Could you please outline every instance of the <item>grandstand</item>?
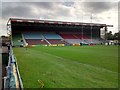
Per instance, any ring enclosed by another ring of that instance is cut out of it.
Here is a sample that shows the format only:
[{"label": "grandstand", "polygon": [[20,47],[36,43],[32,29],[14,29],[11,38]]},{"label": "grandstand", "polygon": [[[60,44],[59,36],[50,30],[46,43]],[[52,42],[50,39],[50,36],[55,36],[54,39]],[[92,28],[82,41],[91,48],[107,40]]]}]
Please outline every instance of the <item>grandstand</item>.
[{"label": "grandstand", "polygon": [[[10,18],[7,24],[8,28],[8,32],[10,30],[12,31],[12,38],[11,36],[12,42],[12,46],[22,46],[26,45],[26,42],[29,45],[47,45],[47,46],[55,44],[58,45],[58,44],[62,44],[63,46],[68,45],[81,44],[79,43],[88,44],[100,44],[104,41],[101,40],[100,29],[105,27],[106,29],[107,25],[105,24],[89,23],[71,22],[52,21],[45,20],[41,20],[25,19],[20,19]],[[12,28],[10,29],[10,24]],[[91,28],[92,26],[92,30]]]},{"label": "grandstand", "polygon": [[23,41],[22,36],[20,33],[15,33],[17,34],[13,34],[12,41],[13,39],[12,43],[13,45],[18,46],[22,46],[23,44],[23,43],[22,39]]},{"label": "grandstand", "polygon": [[[101,38],[101,28],[104,28],[105,31],[107,26],[106,24],[90,23],[70,22],[54,21],[42,20],[26,19],[22,19],[10,18],[7,24],[7,29],[9,33],[11,41],[10,39],[11,44],[7,46],[8,48],[8,62],[5,74],[3,79],[4,83],[3,87],[8,89],[19,88],[21,90],[24,88],[41,88],[41,84],[37,81],[43,81],[46,87],[42,86],[42,87],[47,88],[95,88],[101,87],[103,88],[110,87],[117,87],[117,64],[117,47],[106,47],[99,45],[95,44],[100,44],[106,41],[106,40]],[[82,45],[95,45],[97,46],[95,47],[71,47],[74,46],[79,46]],[[67,47],[41,47],[43,46],[65,46]],[[32,46],[36,46],[32,48],[22,48],[27,45],[31,47]],[[12,48],[12,46],[13,46],[18,48]],[[18,69],[18,68],[20,69],[20,74]],[[113,52],[110,51],[112,50]]]}]

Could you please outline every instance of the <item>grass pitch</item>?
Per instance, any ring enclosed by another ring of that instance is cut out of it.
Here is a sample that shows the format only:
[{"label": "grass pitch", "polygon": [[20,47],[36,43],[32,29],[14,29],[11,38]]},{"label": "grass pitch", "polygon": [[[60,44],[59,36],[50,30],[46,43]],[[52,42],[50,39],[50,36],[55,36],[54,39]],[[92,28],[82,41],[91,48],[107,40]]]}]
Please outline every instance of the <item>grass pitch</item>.
[{"label": "grass pitch", "polygon": [[118,87],[118,47],[114,46],[70,46],[66,46],[64,47],[39,47],[27,48],[27,51],[26,48],[14,48],[14,53],[17,59],[17,61],[21,77],[23,82],[24,88],[40,88],[41,86],[41,84],[37,81],[40,80],[44,83],[44,87],[47,88],[111,88]]}]

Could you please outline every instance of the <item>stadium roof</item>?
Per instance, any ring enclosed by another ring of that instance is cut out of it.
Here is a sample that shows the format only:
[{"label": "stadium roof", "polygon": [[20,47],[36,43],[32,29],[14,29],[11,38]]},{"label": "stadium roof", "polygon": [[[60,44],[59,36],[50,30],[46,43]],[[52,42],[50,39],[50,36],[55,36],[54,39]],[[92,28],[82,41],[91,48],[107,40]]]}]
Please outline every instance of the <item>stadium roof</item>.
[{"label": "stadium roof", "polygon": [[96,23],[89,23],[75,22],[70,22],[58,21],[44,20],[30,19],[22,19],[14,18],[10,18],[7,23],[7,25],[11,23],[12,22],[18,22],[31,23],[36,23],[49,24],[56,24],[54,25],[58,24],[59,26],[59,24],[64,25],[69,25],[80,26],[84,25],[82,26],[94,26],[103,27],[108,26],[109,27],[113,27],[113,25],[109,25]]}]

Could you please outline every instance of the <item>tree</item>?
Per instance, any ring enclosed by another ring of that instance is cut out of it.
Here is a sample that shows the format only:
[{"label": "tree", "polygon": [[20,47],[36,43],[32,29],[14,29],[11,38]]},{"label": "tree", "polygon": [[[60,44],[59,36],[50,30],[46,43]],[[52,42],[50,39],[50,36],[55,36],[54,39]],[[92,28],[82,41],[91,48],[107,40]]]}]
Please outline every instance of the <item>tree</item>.
[{"label": "tree", "polygon": [[108,31],[110,32],[106,33],[107,35],[107,39],[109,40],[113,40],[113,36],[112,31]]},{"label": "tree", "polygon": [[119,40],[120,36],[120,32],[119,30],[117,34],[116,32],[113,36],[114,41],[115,40]]}]

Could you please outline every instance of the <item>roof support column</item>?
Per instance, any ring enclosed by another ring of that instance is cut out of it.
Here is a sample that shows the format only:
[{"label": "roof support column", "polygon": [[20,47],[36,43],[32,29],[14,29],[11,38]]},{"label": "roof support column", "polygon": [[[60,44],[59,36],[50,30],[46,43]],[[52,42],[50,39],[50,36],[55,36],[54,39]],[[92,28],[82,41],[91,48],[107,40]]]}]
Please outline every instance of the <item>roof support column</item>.
[{"label": "roof support column", "polygon": [[105,40],[107,40],[107,26],[105,26]]},{"label": "roof support column", "polygon": [[82,26],[82,42],[83,40],[83,24]]},{"label": "roof support column", "polygon": [[91,25],[91,44],[92,42],[92,23]]}]

